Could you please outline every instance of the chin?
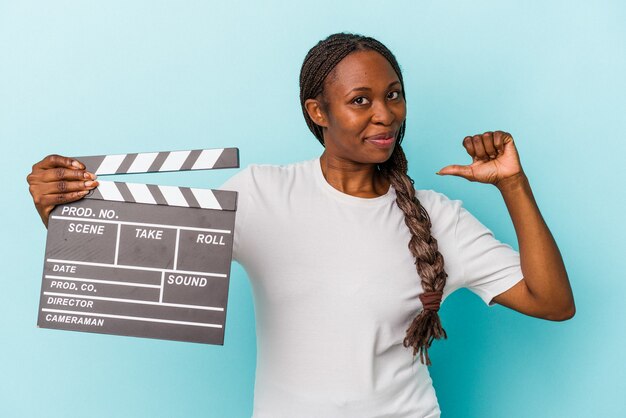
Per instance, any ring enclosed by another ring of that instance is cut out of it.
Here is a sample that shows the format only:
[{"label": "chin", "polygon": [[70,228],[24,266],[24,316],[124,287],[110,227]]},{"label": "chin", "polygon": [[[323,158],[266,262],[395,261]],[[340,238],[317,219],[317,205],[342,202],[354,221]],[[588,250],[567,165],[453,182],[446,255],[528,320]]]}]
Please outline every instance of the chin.
[{"label": "chin", "polygon": [[375,163],[380,164],[384,163],[390,159],[393,153],[394,148],[392,148],[383,152],[383,150],[380,150],[380,152],[371,154],[371,162]]}]

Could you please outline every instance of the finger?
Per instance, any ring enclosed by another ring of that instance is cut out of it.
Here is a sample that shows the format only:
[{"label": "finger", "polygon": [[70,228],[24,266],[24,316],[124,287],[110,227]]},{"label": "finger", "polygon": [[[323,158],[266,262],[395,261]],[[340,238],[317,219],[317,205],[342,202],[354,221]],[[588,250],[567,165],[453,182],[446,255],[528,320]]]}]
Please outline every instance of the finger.
[{"label": "finger", "polygon": [[55,206],[60,204],[69,203],[74,201],[79,200],[88,194],[90,190],[85,190],[81,191],[77,191],[67,193],[55,194],[42,195],[39,201],[39,205],[46,207]]},{"label": "finger", "polygon": [[61,156],[56,154],[48,155],[48,156],[34,166],[33,169],[36,167],[44,169],[48,169],[53,168],[62,167],[70,169],[85,169],[85,166],[79,161],[75,159],[68,157]]},{"label": "finger", "polygon": [[95,174],[82,170],[69,169],[61,167],[56,167],[58,168],[43,170],[34,174],[32,177],[32,183],[44,183],[62,181],[67,181],[94,180],[98,177]]},{"label": "finger", "polygon": [[472,142],[476,154],[476,158],[481,159],[481,160],[487,158],[488,158],[485,149],[482,136],[480,135],[476,135],[472,136]]},{"label": "finger", "polygon": [[487,131],[489,132],[485,132],[482,136],[483,142],[488,158],[493,159],[497,158],[497,153],[495,148],[493,136],[493,132]]},{"label": "finger", "polygon": [[473,144],[471,136],[466,136],[463,141],[463,145],[465,148],[467,152],[472,158],[474,160],[476,159],[476,155]]},{"label": "finger", "polygon": [[93,189],[100,184],[96,181],[87,180],[89,181],[62,181],[46,183],[43,183],[37,186],[35,191],[31,191],[31,195],[34,192],[43,195],[58,194],[62,194],[71,192],[89,190]]},{"label": "finger", "polygon": [[499,155],[504,153],[504,143],[502,135],[499,134],[500,131],[496,131],[493,136],[494,146]]},{"label": "finger", "polygon": [[467,179],[473,181],[473,174],[472,170],[470,166],[456,165],[449,165],[440,170],[435,174],[444,175],[453,175],[462,177]]},{"label": "finger", "polygon": [[509,141],[506,140],[513,137],[509,133],[502,131],[495,131],[494,134],[494,142],[496,143],[496,147],[499,147],[501,153],[505,152],[504,151],[505,143]]}]

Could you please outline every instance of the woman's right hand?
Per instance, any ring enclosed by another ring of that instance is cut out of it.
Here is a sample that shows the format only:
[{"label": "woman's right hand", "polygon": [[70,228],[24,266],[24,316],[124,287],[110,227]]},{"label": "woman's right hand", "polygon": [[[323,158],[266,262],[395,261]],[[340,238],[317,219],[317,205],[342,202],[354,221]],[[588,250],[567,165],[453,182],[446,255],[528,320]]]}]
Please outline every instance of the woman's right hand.
[{"label": "woman's right hand", "polygon": [[50,155],[34,165],[31,172],[27,177],[30,192],[36,208],[43,222],[47,226],[50,213],[56,205],[76,201],[88,194],[90,190],[98,186],[95,174],[86,171],[84,165],[77,160],[59,155]]}]

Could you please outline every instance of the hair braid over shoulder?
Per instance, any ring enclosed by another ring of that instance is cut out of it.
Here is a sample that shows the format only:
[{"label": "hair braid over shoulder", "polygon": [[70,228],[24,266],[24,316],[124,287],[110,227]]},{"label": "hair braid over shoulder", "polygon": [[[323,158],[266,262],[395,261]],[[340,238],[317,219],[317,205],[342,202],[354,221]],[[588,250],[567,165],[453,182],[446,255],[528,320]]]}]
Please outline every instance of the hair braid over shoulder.
[{"label": "hair braid over shoulder", "polygon": [[[415,195],[414,182],[407,174],[408,166],[404,152],[400,144],[397,144],[389,160],[381,165],[381,172],[387,176],[396,192],[396,202],[405,215],[405,222],[411,233],[411,237],[408,246],[415,259],[416,268],[421,280],[422,286],[427,295],[435,295],[429,298],[423,294],[419,296],[425,308],[414,319],[408,329],[403,343],[405,347],[414,347],[413,355],[419,352],[422,363],[431,365],[428,350],[434,339],[447,338],[447,334],[443,328],[438,313],[439,306],[446,281],[447,275],[444,270],[444,258],[438,250],[437,240],[431,235],[431,221],[427,212]],[[430,310],[428,305],[434,305]]]},{"label": "hair braid over shoulder", "polygon": [[[407,122],[403,122],[398,134],[396,145],[390,158],[378,167],[382,175],[386,176],[396,191],[396,203],[405,215],[405,222],[411,234],[408,247],[415,259],[416,268],[424,293],[419,295],[424,308],[413,320],[408,328],[403,342],[404,346],[413,348],[413,355],[420,354],[421,363],[432,365],[427,351],[434,339],[448,338],[441,324],[438,312],[447,276],[444,270],[444,260],[438,249],[437,241],[431,234],[431,223],[429,215],[416,197],[414,182],[408,175],[408,163],[401,145]],[[404,90],[404,85],[400,67],[395,57],[388,48],[375,39],[355,34],[336,33],[318,42],[306,55],[300,73],[300,101],[304,117],[309,128],[323,146],[324,141],[322,128],[313,122],[305,108],[305,101],[310,98],[315,98],[323,92],[324,81],[340,61],[352,52],[362,50],[374,50],[386,58],[397,74]]]}]

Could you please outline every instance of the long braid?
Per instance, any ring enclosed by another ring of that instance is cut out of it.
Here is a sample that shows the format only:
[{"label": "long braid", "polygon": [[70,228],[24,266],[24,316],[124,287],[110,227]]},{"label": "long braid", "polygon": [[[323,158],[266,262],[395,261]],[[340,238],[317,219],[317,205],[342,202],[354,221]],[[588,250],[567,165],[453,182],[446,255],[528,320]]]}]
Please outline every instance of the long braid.
[{"label": "long braid", "polygon": [[405,222],[411,233],[411,238],[408,245],[411,252],[415,257],[415,263],[425,293],[419,295],[424,307],[421,313],[415,317],[407,331],[403,344],[406,347],[413,347],[413,355],[419,352],[421,362],[431,366],[431,362],[428,351],[434,339],[447,338],[447,334],[442,326],[438,311],[447,276],[444,270],[444,258],[438,250],[437,240],[431,235],[431,221],[427,212],[415,195],[414,182],[407,174],[408,168],[407,160],[401,145],[397,144],[389,160],[382,164],[381,171],[390,181],[396,192],[396,202],[405,215]]},{"label": "long braid", "polygon": [[[442,327],[438,312],[447,276],[444,270],[444,260],[438,249],[437,240],[430,234],[431,224],[429,215],[416,197],[413,180],[408,176],[408,163],[401,146],[406,126],[406,120],[399,129],[396,145],[390,158],[379,166],[380,173],[389,179],[396,192],[396,203],[405,215],[405,222],[411,234],[408,247],[415,259],[416,269],[425,292],[419,295],[424,308],[413,320],[408,328],[403,343],[404,347],[412,347],[414,357],[419,351],[421,363],[431,365],[428,350],[434,339],[447,338],[446,332]],[[309,128],[323,146],[324,141],[322,128],[310,118],[304,104],[307,99],[314,98],[323,93],[325,80],[340,61],[354,51],[373,50],[385,57],[397,74],[404,91],[402,75],[398,62],[389,49],[375,39],[355,34],[336,33],[318,42],[306,55],[300,72],[300,100],[304,117]]]}]

